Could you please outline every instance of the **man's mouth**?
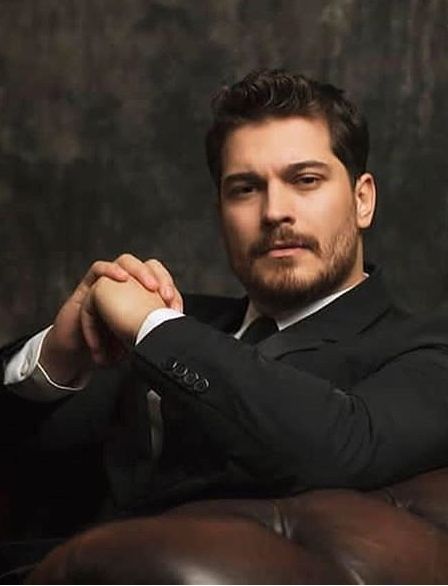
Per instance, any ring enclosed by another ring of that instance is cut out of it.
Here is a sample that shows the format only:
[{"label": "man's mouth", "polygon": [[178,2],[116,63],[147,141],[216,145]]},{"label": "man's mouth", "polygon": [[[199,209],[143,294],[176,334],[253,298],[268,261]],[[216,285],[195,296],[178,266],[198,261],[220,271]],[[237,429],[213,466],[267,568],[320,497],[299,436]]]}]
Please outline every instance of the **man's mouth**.
[{"label": "man's mouth", "polygon": [[265,254],[271,257],[277,258],[281,257],[290,256],[300,253],[305,250],[310,250],[310,247],[305,243],[301,241],[283,241],[281,242],[275,242],[270,247],[266,247]]}]

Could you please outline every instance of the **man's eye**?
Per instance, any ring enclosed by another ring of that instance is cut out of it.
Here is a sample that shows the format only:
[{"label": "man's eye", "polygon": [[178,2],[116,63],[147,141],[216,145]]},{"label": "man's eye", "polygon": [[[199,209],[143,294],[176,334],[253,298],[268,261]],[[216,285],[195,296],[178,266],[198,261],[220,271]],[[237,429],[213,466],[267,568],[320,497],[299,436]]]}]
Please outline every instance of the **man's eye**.
[{"label": "man's eye", "polygon": [[229,190],[229,195],[232,197],[238,197],[248,195],[253,193],[256,189],[254,185],[247,184],[245,185],[236,185]]},{"label": "man's eye", "polygon": [[319,176],[313,175],[301,175],[296,178],[294,182],[301,187],[314,187],[318,185],[321,181],[323,179]]}]

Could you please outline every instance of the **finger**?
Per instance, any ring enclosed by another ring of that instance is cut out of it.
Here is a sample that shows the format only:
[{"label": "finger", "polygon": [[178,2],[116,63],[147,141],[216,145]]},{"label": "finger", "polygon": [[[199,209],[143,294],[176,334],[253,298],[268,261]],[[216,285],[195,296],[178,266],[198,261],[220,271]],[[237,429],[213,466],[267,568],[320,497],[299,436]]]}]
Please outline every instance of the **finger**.
[{"label": "finger", "polygon": [[107,364],[107,356],[104,350],[104,344],[102,339],[101,330],[103,326],[94,308],[91,295],[88,295],[84,301],[81,309],[80,316],[82,332],[87,346],[88,346],[92,359],[94,363],[101,366]]},{"label": "finger", "polygon": [[160,288],[160,284],[157,277],[157,274],[152,271],[148,265],[133,255],[127,253],[119,256],[115,262],[147,289],[154,292]]},{"label": "finger", "polygon": [[88,291],[95,281],[102,276],[106,276],[116,281],[123,282],[127,280],[129,276],[125,269],[116,263],[108,261],[96,261],[91,266],[73,293],[74,300],[81,303]]},{"label": "finger", "polygon": [[183,299],[177,289],[176,288],[174,297],[170,305],[171,308],[181,312],[183,312]]},{"label": "finger", "polygon": [[170,273],[161,262],[155,259],[150,259],[144,263],[153,273],[156,277],[159,283],[159,293],[166,304],[171,307],[178,293],[172,277]]},{"label": "finger", "polygon": [[91,286],[100,276],[105,276],[117,281],[122,282],[128,280],[129,274],[124,267],[115,262],[105,261],[95,261],[86,274],[83,280],[87,286]]}]

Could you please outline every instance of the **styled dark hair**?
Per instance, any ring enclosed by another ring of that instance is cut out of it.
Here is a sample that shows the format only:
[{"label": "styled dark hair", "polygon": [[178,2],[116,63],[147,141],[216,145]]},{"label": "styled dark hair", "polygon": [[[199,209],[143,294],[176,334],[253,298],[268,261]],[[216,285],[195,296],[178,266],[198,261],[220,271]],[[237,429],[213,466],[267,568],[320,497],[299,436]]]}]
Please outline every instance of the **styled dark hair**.
[{"label": "styled dark hair", "polygon": [[300,74],[292,74],[282,70],[261,70],[249,73],[245,78],[231,86],[224,86],[212,99],[213,122],[206,136],[206,150],[208,166],[215,183],[219,187],[221,176],[221,157],[223,144],[231,131],[248,123],[261,121],[270,118],[286,118],[294,116],[323,119],[328,124],[333,152],[346,168],[353,184],[360,175],[365,172],[369,148],[369,135],[366,121],[355,105],[346,99],[343,91],[329,84],[325,84],[308,78]]}]

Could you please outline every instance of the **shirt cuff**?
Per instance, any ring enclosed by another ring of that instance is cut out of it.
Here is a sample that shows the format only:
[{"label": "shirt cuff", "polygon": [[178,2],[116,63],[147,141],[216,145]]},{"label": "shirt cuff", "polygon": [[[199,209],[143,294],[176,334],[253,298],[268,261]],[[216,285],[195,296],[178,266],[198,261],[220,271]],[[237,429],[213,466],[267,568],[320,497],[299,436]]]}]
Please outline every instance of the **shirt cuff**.
[{"label": "shirt cuff", "polygon": [[166,321],[173,319],[177,319],[186,315],[181,312],[173,309],[167,308],[162,308],[153,311],[146,317],[139,330],[136,338],[135,345],[136,345],[147,335],[154,329]]},{"label": "shirt cuff", "polygon": [[43,341],[46,335],[53,326],[49,327],[30,338],[20,350],[15,354],[9,360],[5,365],[4,374],[4,385],[10,385],[22,382],[31,376],[37,365],[41,350]]},{"label": "shirt cuff", "polygon": [[40,356],[42,345],[45,337],[52,327],[52,325],[29,339],[23,347],[5,364],[4,375],[4,383],[10,391],[24,398],[42,402],[49,402],[57,400],[63,397],[72,395],[75,392],[81,390],[86,386],[89,377],[87,376],[82,380],[78,386],[64,386],[58,384],[52,380],[38,361]]}]

